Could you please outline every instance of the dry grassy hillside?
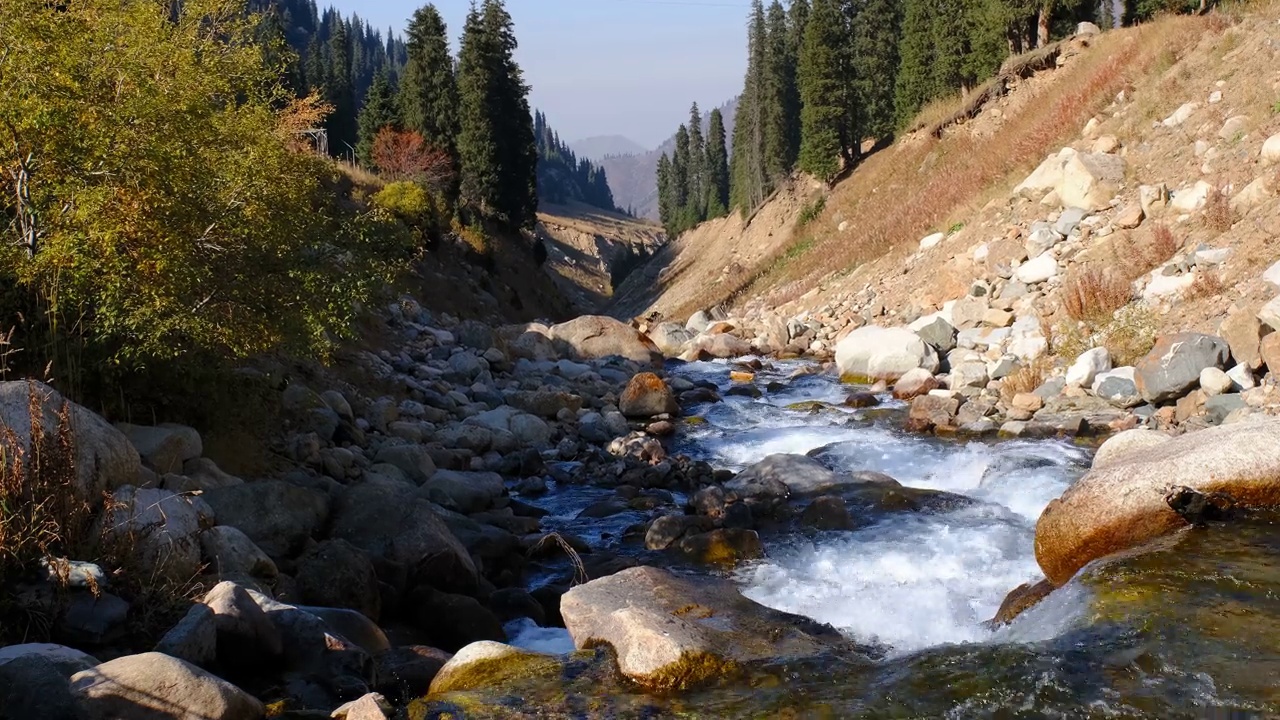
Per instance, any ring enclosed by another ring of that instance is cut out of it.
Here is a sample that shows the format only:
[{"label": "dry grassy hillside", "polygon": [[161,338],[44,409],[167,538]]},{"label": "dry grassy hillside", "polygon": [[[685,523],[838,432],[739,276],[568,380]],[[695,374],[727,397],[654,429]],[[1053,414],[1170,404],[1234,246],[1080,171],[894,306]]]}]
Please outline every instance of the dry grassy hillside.
[{"label": "dry grassy hillside", "polygon": [[[878,300],[905,313],[925,312],[963,294],[974,277],[971,250],[1048,214],[1048,209],[1012,196],[1010,190],[1049,155],[1072,142],[1086,151],[1099,135],[1114,135],[1128,164],[1127,191],[1143,183],[1165,183],[1171,190],[1203,180],[1232,193],[1251,181],[1259,144],[1280,126],[1280,10],[1275,2],[1260,2],[1201,17],[1170,17],[1142,26],[1064,42],[1056,67],[1012,82],[1008,94],[985,106],[978,116],[939,134],[918,132],[871,156],[829,193],[816,217],[803,225],[798,221],[818,205],[790,193],[763,207],[750,224],[734,219],[711,222],[679,238],[645,275],[653,286],[644,293],[627,293],[626,315],[655,310],[677,319],[716,304],[793,305],[796,312],[819,306],[831,295],[875,287]],[[1262,214],[1241,223],[1219,217],[1213,223],[1242,242],[1258,243],[1278,232]],[[1169,219],[1177,248],[1223,235],[1199,217]],[[1153,228],[1149,225],[1110,238],[1111,263],[1142,255]],[[1214,282],[1235,284],[1276,253],[1249,253],[1247,246]],[[1201,104],[1189,122],[1172,129],[1159,123],[1186,101]],[[921,126],[954,113],[965,100],[959,98],[926,110]],[[1226,141],[1216,137],[1224,120],[1244,115],[1244,126]],[[919,239],[937,231],[948,235],[935,251],[919,252]],[[1178,313],[1206,315],[1194,303],[1211,303],[1212,291]],[[1212,140],[1211,160],[1194,144]],[[1081,132],[1092,118],[1096,120],[1086,139]]]}]

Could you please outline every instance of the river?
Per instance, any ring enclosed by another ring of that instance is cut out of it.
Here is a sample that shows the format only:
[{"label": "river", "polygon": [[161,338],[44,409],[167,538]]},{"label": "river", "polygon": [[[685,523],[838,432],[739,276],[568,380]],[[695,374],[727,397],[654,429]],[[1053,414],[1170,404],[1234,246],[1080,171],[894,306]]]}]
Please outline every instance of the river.
[{"label": "river", "polygon": [[[1265,716],[1280,710],[1280,540],[1268,518],[1187,533],[1157,552],[1091,569],[1007,626],[994,631],[985,627],[1010,589],[1041,577],[1033,555],[1034,524],[1044,506],[1087,470],[1092,450],[1056,440],[963,441],[906,434],[900,430],[907,406],[884,394],[877,408],[853,409],[840,406],[852,389],[828,375],[794,375],[799,363],[774,363],[756,375],[757,387],[777,383],[759,398],[726,395],[724,401],[683,409],[701,421],[683,423],[671,450],[736,471],[775,453],[809,454],[837,472],[869,470],[887,474],[908,486],[948,491],[974,500],[950,511],[894,513],[871,519],[853,531],[763,534],[766,558],[741,565],[730,573],[744,594],[758,602],[828,623],[852,639],[884,649],[872,667],[789,668],[782,677],[760,678],[665,698],[637,696],[616,700],[606,716],[759,717],[1200,717],[1211,709],[1232,709],[1235,717]],[[535,501],[552,512],[545,524],[653,563],[653,555],[622,542],[624,529],[648,517],[630,511],[602,519],[575,517],[582,508],[612,494],[610,490],[572,485]],[[526,622],[510,626],[514,644],[554,653],[573,648],[564,630],[537,628]],[[731,364],[714,362],[672,366],[671,374],[729,389]]]}]

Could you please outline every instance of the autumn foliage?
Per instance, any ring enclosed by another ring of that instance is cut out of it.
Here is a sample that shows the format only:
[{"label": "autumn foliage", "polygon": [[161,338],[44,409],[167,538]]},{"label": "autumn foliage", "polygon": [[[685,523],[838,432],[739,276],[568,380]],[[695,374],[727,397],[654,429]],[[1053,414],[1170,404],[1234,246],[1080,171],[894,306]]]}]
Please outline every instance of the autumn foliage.
[{"label": "autumn foliage", "polygon": [[399,131],[391,127],[384,127],[375,138],[372,151],[374,163],[385,178],[394,181],[414,181],[438,191],[446,187],[453,177],[452,163],[447,153],[442,150],[428,146],[420,134],[410,131]]}]

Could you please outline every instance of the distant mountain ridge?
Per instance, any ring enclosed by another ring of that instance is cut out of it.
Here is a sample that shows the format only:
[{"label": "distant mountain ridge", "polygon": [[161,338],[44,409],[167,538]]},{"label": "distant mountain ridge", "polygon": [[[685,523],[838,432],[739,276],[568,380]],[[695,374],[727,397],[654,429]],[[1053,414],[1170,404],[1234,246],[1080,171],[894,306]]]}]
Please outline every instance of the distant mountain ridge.
[{"label": "distant mountain ridge", "polygon": [[617,135],[609,135],[607,136],[595,136],[575,141],[569,144],[570,149],[578,156],[596,160],[615,155],[636,155],[648,152],[647,148],[625,136]]},{"label": "distant mountain ridge", "polygon": [[[656,149],[629,154],[618,154],[595,156],[577,151],[578,143],[573,146],[580,156],[588,157],[605,169],[614,201],[619,208],[631,209],[637,217],[658,220],[658,196],[656,174],[659,159],[663,153],[672,154],[675,146],[674,134]],[[720,106],[730,145],[739,98],[735,98]],[[707,131],[710,112],[704,108],[702,115],[704,136]]]}]

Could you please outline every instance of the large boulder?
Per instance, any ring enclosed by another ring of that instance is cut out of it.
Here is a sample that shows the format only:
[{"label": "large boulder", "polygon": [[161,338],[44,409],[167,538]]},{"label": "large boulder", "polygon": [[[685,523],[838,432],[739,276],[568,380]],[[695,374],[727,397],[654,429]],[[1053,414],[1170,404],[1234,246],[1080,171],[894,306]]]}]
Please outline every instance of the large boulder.
[{"label": "large boulder", "polygon": [[637,373],[630,380],[619,399],[619,408],[623,415],[630,418],[649,418],[657,415],[678,413],[679,407],[672,389],[659,377],[652,372]]},{"label": "large boulder", "polygon": [[662,354],[653,342],[629,325],[608,317],[587,315],[550,327],[549,333],[557,348],[564,354],[580,359],[596,359],[614,356],[620,356],[641,364],[658,363],[662,361]]},{"label": "large boulder", "polygon": [[710,356],[714,358],[729,359],[749,355],[752,351],[751,344],[747,341],[728,333],[701,334],[693,340],[686,352],[686,357],[694,356],[699,357]]},{"label": "large boulder", "polygon": [[59,415],[66,408],[74,448],[77,489],[87,497],[96,499],[104,492],[138,482],[142,466],[138,452],[123,434],[101,417],[81,406],[70,402],[49,386],[33,381],[0,382],[0,426],[12,432],[23,453],[30,455],[33,430],[32,409],[39,411],[34,423],[50,448],[54,446],[60,422]]},{"label": "large boulder", "polygon": [[549,329],[544,325],[537,323],[520,325],[504,326],[498,329],[498,336],[504,340],[508,355],[513,358],[520,358],[535,361],[556,361],[559,357],[553,342],[549,336]]},{"label": "large boulder", "polygon": [[1092,469],[1099,469],[1115,463],[1133,451],[1146,449],[1169,441],[1172,437],[1167,434],[1146,428],[1136,428],[1120,432],[1106,440],[1098,449],[1095,454],[1092,465]]},{"label": "large boulder", "polygon": [[744,470],[725,485],[726,489],[736,491],[745,496],[759,494],[758,488],[783,486],[788,493],[801,494],[821,493],[843,483],[840,476],[812,458],[795,454],[775,454],[767,457]]},{"label": "large boulder", "polygon": [[1127,162],[1118,155],[1099,153],[1078,153],[1067,161],[1063,167],[1061,180],[1057,187],[1060,201],[1064,207],[1077,207],[1092,211],[1100,211],[1108,208],[1124,182]]},{"label": "large boulder", "polygon": [[347,490],[335,508],[330,537],[345,540],[369,554],[372,558],[398,564],[406,568],[413,582],[427,584],[442,590],[457,592],[474,592],[478,585],[478,573],[470,555],[433,508],[430,502],[416,495],[413,488],[395,481],[368,481]]},{"label": "large boulder", "polygon": [[684,352],[689,342],[694,339],[695,335],[679,323],[659,323],[648,331],[649,338],[666,357],[677,357]]},{"label": "large boulder", "polygon": [[355,610],[375,621],[379,618],[382,606],[379,585],[373,564],[364,552],[344,540],[327,540],[310,549],[298,559],[296,575],[298,590],[303,601],[311,605]]},{"label": "large boulder", "polygon": [[129,440],[137,450],[146,464],[160,474],[181,473],[185,462],[201,457],[203,450],[202,440],[198,432],[192,428],[173,424],[166,424],[158,426],[144,426],[121,423],[116,426]]},{"label": "large boulder", "polygon": [[441,667],[430,684],[430,694],[439,694],[488,688],[514,678],[535,675],[546,668],[560,670],[561,662],[553,656],[532,652],[494,641],[477,641],[464,646]]},{"label": "large boulder", "polygon": [[25,654],[0,665],[0,719],[9,720],[88,720],[88,716],[71,689],[67,678],[53,662],[39,654]]},{"label": "large boulder", "polygon": [[432,502],[448,509],[463,513],[474,513],[490,509],[505,492],[505,485],[501,476],[492,472],[472,472],[441,470],[435,473],[423,486],[418,494]]},{"label": "large boulder", "polygon": [[150,652],[137,655],[125,656],[73,675],[71,684],[91,718],[98,720],[256,720],[264,716],[266,710],[259,701],[233,685],[191,664],[158,652]]},{"label": "large boulder", "polygon": [[273,480],[250,483],[207,491],[202,496],[215,511],[219,524],[233,526],[240,530],[271,558],[276,561],[296,555],[316,532],[324,526],[330,511],[329,495],[282,481]]},{"label": "large boulder", "polygon": [[123,486],[116,491],[102,520],[104,536],[132,544],[132,554],[152,576],[177,581],[186,581],[195,576],[200,569],[201,551],[200,541],[201,518],[190,497],[159,489],[139,489],[132,486]]},{"label": "large boulder", "polygon": [[1226,368],[1230,352],[1226,341],[1219,337],[1195,333],[1180,333],[1160,337],[1151,351],[1136,364],[1135,383],[1140,394],[1148,402],[1163,403],[1180,398],[1198,386],[1201,372],[1208,367]]},{"label": "large boulder", "polygon": [[1206,429],[1143,448],[1131,447],[1085,475],[1045,508],[1036,526],[1035,555],[1047,578],[1057,586],[1063,585],[1082,567],[1094,560],[1137,547],[1190,525],[1166,500],[1171,488],[1186,487],[1203,494],[1224,493],[1239,507],[1266,507],[1280,503],[1280,420],[1271,419]]},{"label": "large boulder", "polygon": [[70,647],[48,643],[27,643],[0,648],[0,666],[18,659],[34,656],[38,656],[54,665],[64,677],[69,677],[77,672],[99,665],[99,660],[88,654]]},{"label": "large boulder", "polygon": [[885,328],[877,326],[864,326],[853,331],[837,344],[835,359],[838,371],[843,378],[855,380],[897,380],[913,370],[921,367],[934,374],[939,368],[940,362],[936,352],[915,333],[905,328]]},{"label": "large boulder", "polygon": [[216,526],[201,533],[200,540],[203,558],[210,566],[213,571],[223,576],[242,575],[273,581],[278,575],[278,569],[274,561],[246,535],[237,528],[230,526]]},{"label": "large boulder", "polygon": [[1268,332],[1258,318],[1256,313],[1248,312],[1235,312],[1222,321],[1219,327],[1219,335],[1227,342],[1232,356],[1237,363],[1245,365],[1253,370],[1259,369],[1263,363],[1261,355],[1261,340]]},{"label": "large boulder", "polygon": [[687,579],[653,567],[635,567],[573,588],[561,598],[561,614],[577,648],[582,649],[605,643],[614,647],[621,671],[635,681],[652,688],[684,688],[729,675],[752,663],[815,659],[846,644],[834,629],[801,617],[769,609],[742,596],[731,581],[707,578]]},{"label": "large boulder", "polygon": [[246,589],[230,581],[223,581],[211,589],[201,602],[212,612],[216,636],[216,649],[220,663],[225,667],[233,667],[248,671],[256,667],[271,664],[284,650],[281,633],[262,608],[253,598]]}]

